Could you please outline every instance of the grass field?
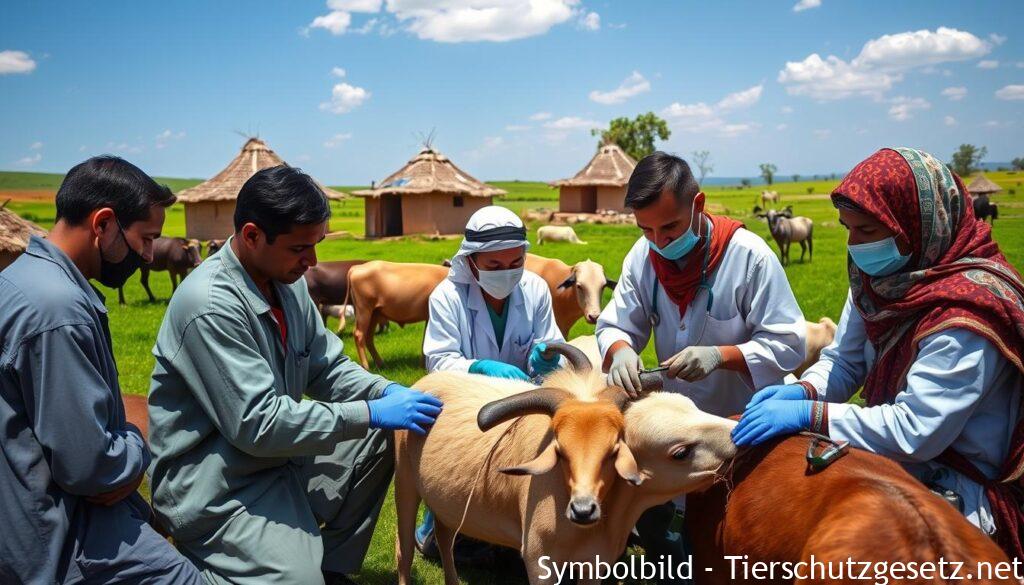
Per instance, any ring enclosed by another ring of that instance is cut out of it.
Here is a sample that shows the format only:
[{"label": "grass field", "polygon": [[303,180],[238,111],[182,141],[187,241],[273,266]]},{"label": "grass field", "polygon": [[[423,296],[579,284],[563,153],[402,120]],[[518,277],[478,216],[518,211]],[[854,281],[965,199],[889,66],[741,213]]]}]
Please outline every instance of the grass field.
[{"label": "grass field", "polygon": [[[793,205],[796,214],[814,219],[814,262],[798,263],[799,248],[790,252],[794,262],[785,269],[799,304],[809,321],[826,315],[837,321],[847,292],[845,233],[827,196],[835,182],[820,181],[777,184],[784,205]],[[118,307],[116,291],[107,293],[111,325],[123,391],[127,393],[146,394],[153,362],[150,352],[171,289],[166,273],[154,273],[150,283],[160,302],[150,305],[136,276],[126,286],[127,307]],[[345,230],[353,236],[326,241],[317,248],[321,260],[364,258],[436,263],[452,255],[459,245],[458,240],[433,241],[416,236],[388,242],[361,240],[363,229],[362,202],[358,198],[332,203],[331,231]],[[579,225],[574,229],[589,245],[551,244],[535,247],[531,251],[571,263],[588,258],[603,264],[610,278],[618,277],[623,257],[640,233],[635,227]],[[1005,189],[995,198],[1001,213],[993,234],[1008,258],[1019,269],[1024,268],[1024,173],[992,172],[987,175]],[[424,326],[419,324],[391,330],[377,337],[377,345],[387,364],[380,374],[409,385],[422,375],[420,348]],[[388,583],[393,575],[394,510],[390,497],[385,505],[360,582],[379,584]],[[759,188],[710,187],[707,194],[714,211],[738,218],[757,234],[768,237],[767,226],[751,214]],[[500,203],[518,212],[527,208],[557,208],[557,192],[544,184],[514,181],[493,183],[510,192]],[[57,189],[59,176],[0,172],[0,203],[5,199],[3,191]],[[53,202],[14,200],[7,207],[47,228],[53,224]],[[462,570],[465,583],[517,583],[520,579],[497,573]],[[419,583],[442,583],[441,567],[417,558],[414,570]],[[169,211],[164,235],[184,235],[184,216],[179,204]],[[581,321],[574,326],[570,336],[591,334],[594,328]],[[164,179],[175,191],[196,181]],[[346,332],[346,353],[355,358],[354,348]],[[646,363],[653,363],[653,351],[649,348],[644,355]],[[539,224],[530,225],[531,241]],[[344,192],[357,187],[336,187]]]}]

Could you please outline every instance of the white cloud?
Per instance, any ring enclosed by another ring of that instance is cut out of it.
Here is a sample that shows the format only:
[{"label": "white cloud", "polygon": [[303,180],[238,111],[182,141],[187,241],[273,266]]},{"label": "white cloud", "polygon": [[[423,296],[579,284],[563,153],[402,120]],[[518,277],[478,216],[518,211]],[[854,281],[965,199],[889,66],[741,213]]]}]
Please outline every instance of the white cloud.
[{"label": "white cloud", "polygon": [[759,128],[761,124],[753,123],[735,123],[731,124],[724,124],[720,130],[720,134],[724,137],[736,137],[753,131]]},{"label": "white cloud", "polygon": [[995,92],[995,97],[996,97],[1002,100],[1024,100],[1024,85],[1014,84],[1007,85]]},{"label": "white cloud", "polygon": [[611,105],[623,103],[629,99],[643,93],[650,91],[651,86],[648,80],[637,71],[633,71],[616,89],[605,92],[594,90],[589,93],[589,100],[605,105]]},{"label": "white cloud", "polygon": [[968,91],[966,87],[960,86],[953,87],[948,87],[941,91],[941,95],[953,101],[960,101],[967,95]]},{"label": "white cloud", "polygon": [[779,124],[774,128],[778,131],[782,131],[787,129],[788,125],[784,123]]},{"label": "white cloud", "polygon": [[831,136],[832,131],[829,129],[816,129],[812,131],[815,136],[820,139],[825,139]]},{"label": "white cloud", "polygon": [[29,148],[32,150],[38,150],[42,149],[44,145],[42,141],[36,141],[31,144]]},{"label": "white cloud", "polygon": [[23,74],[32,72],[36,67],[36,63],[26,52],[15,50],[5,50],[0,52],[0,75],[11,74]]},{"label": "white cloud", "polygon": [[1016,63],[1016,67],[1019,68],[1024,68],[1024,61],[1020,61]]},{"label": "white cloud", "polygon": [[1000,122],[996,120],[989,120],[984,123],[984,126],[987,127],[992,128],[996,128],[1000,126]]},{"label": "white cloud", "polygon": [[675,127],[682,131],[697,132],[707,131],[721,126],[723,122],[716,114],[712,107],[703,102],[692,104],[683,104],[676,102],[662,110],[661,114]]},{"label": "white cloud", "polygon": [[569,116],[546,122],[543,127],[554,130],[571,130],[596,128],[603,125],[599,122],[574,116]]},{"label": "white cloud", "polygon": [[530,129],[531,127],[527,125],[518,125],[512,124],[505,126],[505,130],[511,132],[520,132],[525,131]]},{"label": "white cloud", "polygon": [[956,119],[952,116],[947,115],[943,119],[944,124],[947,126],[955,126],[957,123]]},{"label": "white cloud", "polygon": [[981,69],[994,69],[998,68],[999,64],[998,60],[982,60],[977,63],[977,67]]},{"label": "white cloud", "polygon": [[181,139],[185,137],[185,131],[174,132],[168,128],[166,130],[155,136],[155,149],[163,149],[172,141]]},{"label": "white cloud", "polygon": [[542,112],[538,112],[531,115],[529,119],[533,121],[543,121],[552,118],[552,113],[543,111]]},{"label": "white cloud", "polygon": [[923,98],[899,96],[890,100],[891,106],[888,111],[890,118],[897,121],[904,121],[911,118],[914,111],[930,109],[931,105],[928,101]]},{"label": "white cloud", "polygon": [[347,73],[345,69],[340,67],[334,67],[331,71],[331,75],[338,78],[342,78],[346,77]]},{"label": "white cloud", "polygon": [[800,12],[809,9],[816,8],[821,6],[822,0],[801,0],[792,7],[793,12]]},{"label": "white cloud", "polygon": [[352,138],[353,134],[351,133],[339,133],[335,134],[322,143],[325,148],[331,149],[335,148],[339,146],[344,142]]},{"label": "white cloud", "polygon": [[351,13],[342,11],[333,11],[328,14],[316,17],[310,24],[308,28],[321,28],[327,30],[333,35],[341,35],[346,32],[351,23]]},{"label": "white cloud", "polygon": [[580,25],[583,29],[591,31],[598,31],[601,27],[600,15],[595,12],[589,12],[581,18]]},{"label": "white cloud", "polygon": [[380,11],[383,4],[383,0],[328,0],[327,5],[329,9],[336,11],[374,13]]},{"label": "white cloud", "polygon": [[116,143],[111,141],[106,144],[106,150],[116,153],[138,154],[142,152],[143,150],[142,146],[125,142]]},{"label": "white cloud", "polygon": [[988,37],[991,42],[995,45],[1001,45],[1006,42],[1007,36],[996,33],[991,33]]},{"label": "white cloud", "polygon": [[794,111],[792,107],[788,106],[783,106],[780,111],[784,114],[790,114]]},{"label": "white cloud", "polygon": [[749,107],[757,103],[761,96],[763,89],[763,83],[748,89],[733,93],[728,95],[717,103],[716,107],[722,110],[736,109]]},{"label": "white cloud", "polygon": [[42,153],[36,152],[35,154],[21,158],[14,162],[15,165],[21,167],[27,167],[32,166],[40,162],[42,158]]},{"label": "white cloud", "polygon": [[855,58],[848,62],[833,55],[823,58],[815,52],[802,61],[788,62],[778,76],[778,81],[786,86],[791,95],[804,95],[820,100],[840,99],[856,95],[867,95],[878,99],[897,82],[902,81],[902,72],[916,68],[928,68],[937,64],[974,59],[989,54],[993,45],[971,33],[941,26],[934,31],[920,30],[886,35],[867,41]]},{"label": "white cloud", "polygon": [[369,91],[361,87],[354,86],[348,83],[338,83],[333,86],[331,98],[329,102],[324,102],[319,105],[320,109],[326,111],[336,114],[341,114],[346,113],[360,106],[372,96]]}]

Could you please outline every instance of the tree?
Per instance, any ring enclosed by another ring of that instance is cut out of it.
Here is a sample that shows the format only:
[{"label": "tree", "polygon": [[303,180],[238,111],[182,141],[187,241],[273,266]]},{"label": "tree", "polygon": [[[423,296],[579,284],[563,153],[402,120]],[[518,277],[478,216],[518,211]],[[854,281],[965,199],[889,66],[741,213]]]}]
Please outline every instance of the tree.
[{"label": "tree", "polygon": [[773,184],[774,176],[777,168],[774,164],[768,163],[763,163],[759,165],[762,177],[769,186]]},{"label": "tree", "polygon": [[666,122],[652,112],[636,116],[634,120],[624,117],[613,119],[606,130],[595,129],[591,131],[592,135],[600,136],[598,147],[606,143],[615,143],[634,159],[638,161],[654,152],[655,148],[654,143],[656,139],[664,141],[669,139],[671,133]]},{"label": "tree", "polygon": [[957,174],[963,177],[968,176],[977,170],[980,162],[987,155],[987,148],[983,146],[979,148],[971,144],[961,144],[957,152],[953,154],[950,168]]},{"label": "tree", "polygon": [[793,182],[799,182],[801,177],[799,174],[793,174],[792,177]]},{"label": "tree", "polygon": [[694,151],[692,155],[694,163],[697,165],[699,172],[699,184],[702,185],[706,176],[713,172],[713,167],[710,163],[710,153],[707,149],[700,151]]},{"label": "tree", "polygon": [[1016,170],[1024,170],[1024,157],[1019,157],[1013,159],[1011,163],[1013,168]]},{"label": "tree", "polygon": [[741,178],[741,186],[745,188],[750,187],[751,183],[751,180],[747,178],[743,178],[742,180]]}]

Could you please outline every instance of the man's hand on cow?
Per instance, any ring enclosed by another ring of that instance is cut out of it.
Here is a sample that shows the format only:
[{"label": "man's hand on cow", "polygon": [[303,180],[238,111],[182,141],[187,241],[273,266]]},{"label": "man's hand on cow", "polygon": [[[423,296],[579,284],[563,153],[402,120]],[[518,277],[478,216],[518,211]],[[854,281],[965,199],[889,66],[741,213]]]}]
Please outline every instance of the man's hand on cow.
[{"label": "man's hand on cow", "polygon": [[814,400],[767,400],[745,411],[737,425],[731,433],[734,444],[740,447],[757,445],[778,436],[792,434],[810,428]]},{"label": "man's hand on cow", "polygon": [[612,356],[612,361],[609,367],[607,381],[609,385],[622,387],[632,399],[638,398],[642,389],[640,378],[640,370],[644,368],[642,361],[638,354],[628,345],[622,345]]},{"label": "man's hand on cow", "polygon": [[805,400],[810,398],[807,392],[803,386],[799,384],[788,384],[784,385],[775,385],[767,386],[754,394],[746,406],[744,410],[748,410],[760,403],[766,400]]},{"label": "man's hand on cow", "polygon": [[111,506],[128,497],[138,489],[144,479],[145,473],[144,471],[133,480],[127,484],[113,490],[92,496],[87,497],[86,500],[91,503],[106,506]]},{"label": "man's hand on cow", "polygon": [[407,430],[421,434],[426,434],[425,428],[433,424],[441,411],[442,403],[437,397],[405,387],[396,383],[392,383],[385,390],[381,397],[367,402],[369,410],[370,427],[391,430]]},{"label": "man's hand on cow", "polygon": [[663,361],[660,365],[668,367],[666,378],[678,378],[690,382],[702,380],[722,365],[723,358],[720,350],[714,346],[692,346],[686,348],[667,360]]}]

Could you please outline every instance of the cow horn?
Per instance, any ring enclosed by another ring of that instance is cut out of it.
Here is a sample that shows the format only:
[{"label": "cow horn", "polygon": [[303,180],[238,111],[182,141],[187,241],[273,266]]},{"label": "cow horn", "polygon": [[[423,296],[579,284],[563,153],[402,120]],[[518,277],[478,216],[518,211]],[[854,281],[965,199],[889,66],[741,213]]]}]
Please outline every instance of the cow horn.
[{"label": "cow horn", "polygon": [[590,360],[584,352],[578,348],[569,344],[560,342],[550,342],[546,344],[546,349],[542,356],[546,359],[550,359],[555,354],[559,354],[565,358],[577,373],[586,373],[592,371],[592,365]]},{"label": "cow horn", "polygon": [[477,419],[478,427],[485,432],[497,425],[508,420],[531,414],[544,414],[552,416],[562,402],[574,396],[566,390],[555,388],[538,388],[487,403],[479,410]]}]

